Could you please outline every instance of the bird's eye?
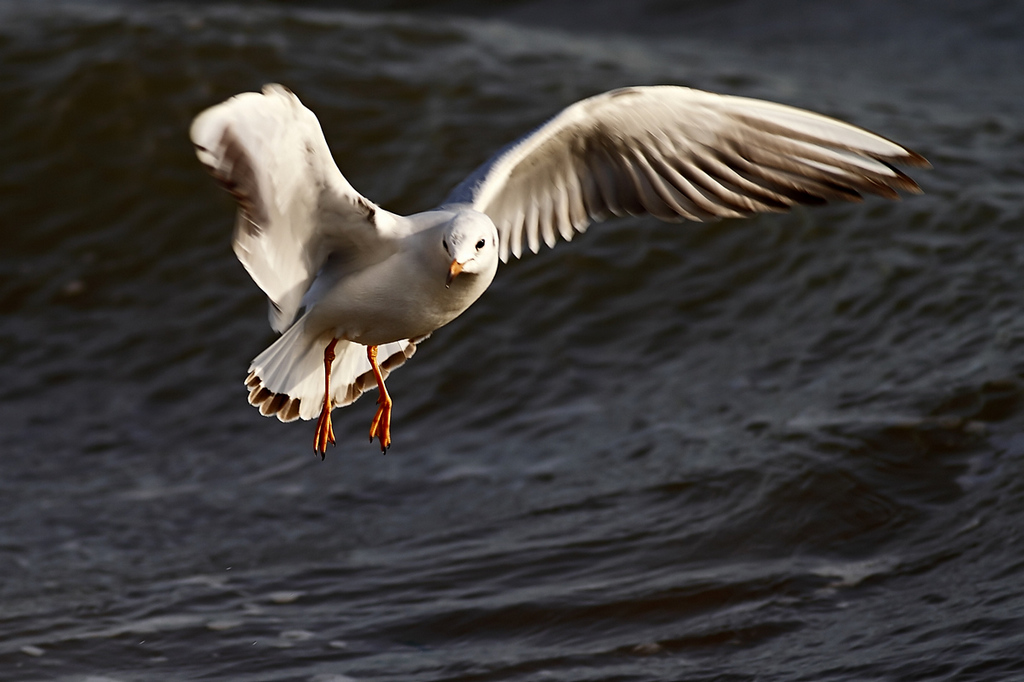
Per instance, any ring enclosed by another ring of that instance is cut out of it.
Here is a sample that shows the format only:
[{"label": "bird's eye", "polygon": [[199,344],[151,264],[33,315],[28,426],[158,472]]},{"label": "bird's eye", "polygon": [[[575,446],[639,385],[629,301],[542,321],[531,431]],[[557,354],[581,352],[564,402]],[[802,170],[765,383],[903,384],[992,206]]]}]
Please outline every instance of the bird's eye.
[{"label": "bird's eye", "polygon": [[448,246],[446,240],[442,240],[442,245],[446,252],[448,252]]},{"label": "bird's eye", "polygon": [[485,244],[485,240],[482,239],[478,241],[476,245],[476,249],[478,250],[483,248]]}]

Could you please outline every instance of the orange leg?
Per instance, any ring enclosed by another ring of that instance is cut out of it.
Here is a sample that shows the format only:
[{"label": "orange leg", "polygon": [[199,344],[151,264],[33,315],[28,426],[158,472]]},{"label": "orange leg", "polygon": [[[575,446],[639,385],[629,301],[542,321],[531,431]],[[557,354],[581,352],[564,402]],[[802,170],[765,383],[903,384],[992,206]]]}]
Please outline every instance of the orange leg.
[{"label": "orange leg", "polygon": [[321,413],[318,420],[314,444],[315,452],[321,455],[321,460],[325,458],[327,443],[335,444],[335,438],[331,418],[331,411],[332,405],[330,383],[331,368],[335,357],[334,349],[339,339],[334,338],[326,347],[324,353],[325,379],[325,395]]},{"label": "orange leg", "polygon": [[378,403],[379,407],[370,427],[369,436],[371,443],[375,437],[379,438],[382,451],[385,454],[391,443],[390,427],[392,406],[392,401],[386,389],[383,376],[377,362],[377,346],[367,346],[367,356],[369,360],[377,382],[379,394]]}]

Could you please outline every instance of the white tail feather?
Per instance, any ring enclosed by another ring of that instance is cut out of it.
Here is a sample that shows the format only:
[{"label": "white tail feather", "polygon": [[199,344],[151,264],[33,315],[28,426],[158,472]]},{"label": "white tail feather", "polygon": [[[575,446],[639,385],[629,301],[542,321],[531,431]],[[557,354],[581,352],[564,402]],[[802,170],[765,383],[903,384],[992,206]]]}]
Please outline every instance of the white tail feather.
[{"label": "white tail feather", "polygon": [[[249,402],[260,409],[261,415],[276,416],[282,421],[309,420],[318,417],[322,409],[324,394],[324,351],[332,338],[330,332],[315,335],[307,333],[303,316],[274,343],[252,361],[245,385],[250,389]],[[335,358],[332,364],[331,377],[332,408],[345,406],[353,402],[368,389],[376,387],[376,381],[366,354],[366,347],[360,344],[339,340],[335,347]],[[378,349],[378,363],[385,378],[414,354],[418,343],[427,337],[423,336],[380,345]]]}]

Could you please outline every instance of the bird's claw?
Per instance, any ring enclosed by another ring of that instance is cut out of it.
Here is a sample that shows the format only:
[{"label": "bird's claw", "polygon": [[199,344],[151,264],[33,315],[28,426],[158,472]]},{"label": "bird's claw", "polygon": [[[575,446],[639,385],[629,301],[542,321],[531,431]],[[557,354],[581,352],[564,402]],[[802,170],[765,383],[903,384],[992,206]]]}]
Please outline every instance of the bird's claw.
[{"label": "bird's claw", "polygon": [[314,443],[315,453],[321,456],[322,462],[325,458],[327,443],[336,444],[330,412],[330,407],[325,404],[318,420]]},{"label": "bird's claw", "polygon": [[379,407],[371,423],[369,434],[369,439],[371,443],[377,437],[380,442],[382,453],[386,454],[391,445],[390,427],[392,402],[387,395],[379,397],[378,402]]}]

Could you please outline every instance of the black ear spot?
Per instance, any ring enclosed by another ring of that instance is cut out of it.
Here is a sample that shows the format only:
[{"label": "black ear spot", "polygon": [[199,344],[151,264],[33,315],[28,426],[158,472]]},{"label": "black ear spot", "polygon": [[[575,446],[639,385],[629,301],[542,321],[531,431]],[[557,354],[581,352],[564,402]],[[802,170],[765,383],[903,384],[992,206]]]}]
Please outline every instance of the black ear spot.
[{"label": "black ear spot", "polygon": [[448,249],[448,246],[445,238],[442,241],[442,245],[445,251],[450,253]]}]

